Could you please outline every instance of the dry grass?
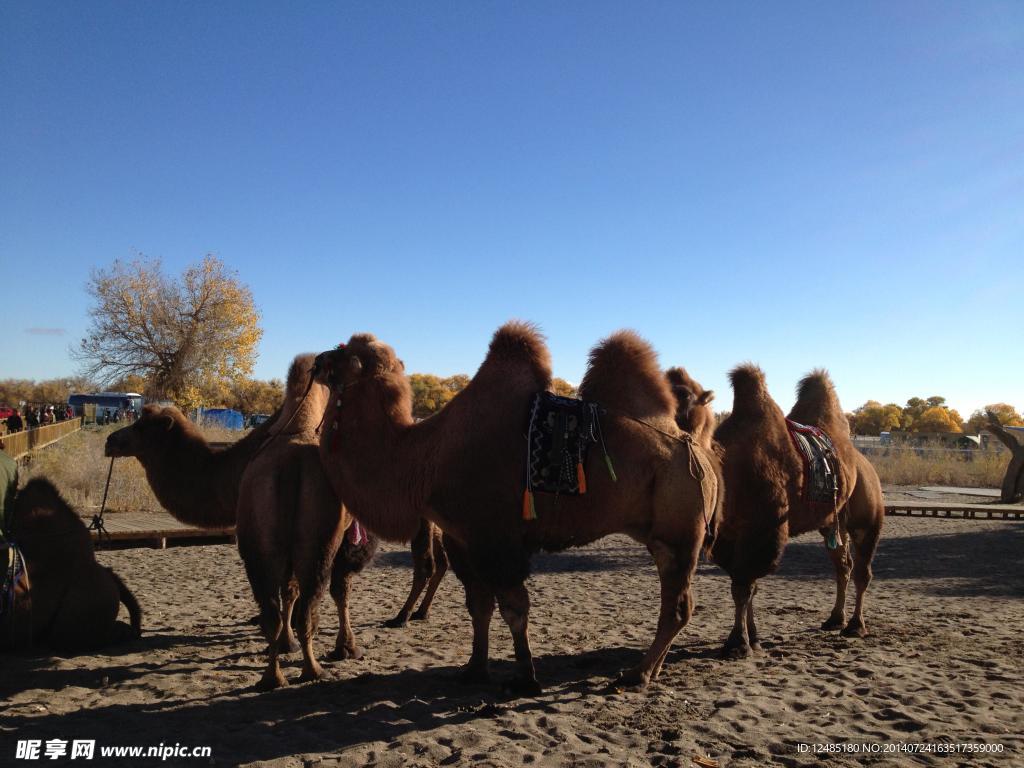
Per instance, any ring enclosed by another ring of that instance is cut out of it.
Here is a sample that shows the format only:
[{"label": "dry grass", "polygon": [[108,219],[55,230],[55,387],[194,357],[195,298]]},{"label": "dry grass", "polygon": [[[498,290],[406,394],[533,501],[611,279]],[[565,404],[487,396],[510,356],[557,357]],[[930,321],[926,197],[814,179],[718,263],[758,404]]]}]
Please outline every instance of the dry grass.
[{"label": "dry grass", "polygon": [[914,449],[888,449],[886,455],[868,454],[869,459],[878,473],[883,484],[904,485],[921,485],[1000,488],[1009,458],[1008,453],[997,454],[991,451],[976,452],[971,461],[965,461],[959,452],[931,451],[919,456]]},{"label": "dry grass", "polygon": [[[98,427],[87,427],[53,445],[34,452],[20,474],[22,483],[34,477],[44,477],[53,482],[67,501],[81,513],[98,511],[101,504],[110,461],[104,454],[104,446],[107,436],[122,425]],[[122,458],[115,461],[107,503],[107,511],[160,511],[162,507],[152,493],[140,463],[135,458]],[[212,427],[201,430],[210,442],[233,442],[243,433]]]}]

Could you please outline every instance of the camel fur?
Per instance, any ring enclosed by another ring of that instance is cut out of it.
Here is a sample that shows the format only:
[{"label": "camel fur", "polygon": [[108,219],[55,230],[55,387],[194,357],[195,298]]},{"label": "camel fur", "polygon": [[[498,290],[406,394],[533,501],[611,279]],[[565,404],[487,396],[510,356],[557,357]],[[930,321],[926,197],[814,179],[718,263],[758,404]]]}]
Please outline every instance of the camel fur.
[{"label": "camel fur", "polygon": [[[285,405],[268,420],[225,449],[211,447],[197,427],[175,408],[146,405],[136,422],[109,435],[106,445],[107,456],[135,456],[143,466],[150,485],[161,504],[179,520],[201,527],[237,526],[239,548],[260,610],[260,624],[265,634],[275,633],[280,651],[297,651],[305,647],[296,640],[292,627],[293,610],[300,595],[298,568],[307,584],[317,584],[305,565],[297,566],[293,559],[293,536],[289,521],[301,518],[308,523],[310,503],[316,503],[322,516],[309,534],[314,574],[320,566],[320,550],[334,550],[339,554],[326,564],[331,570],[330,592],[338,608],[339,630],[331,657],[337,659],[360,656],[351,628],[347,604],[350,579],[370,561],[378,543],[374,536],[358,547],[346,539],[339,549],[332,533],[320,542],[322,532],[342,523],[340,504],[331,493],[329,504],[322,485],[309,502],[300,497],[311,477],[307,434],[277,435],[310,426],[309,408],[322,407],[326,389],[311,388],[309,406],[298,407],[307,385],[311,357],[299,357],[290,372]],[[272,654],[260,686],[266,688],[283,683],[276,655]],[[280,565],[297,578],[288,580],[275,597],[268,597],[269,583],[279,581],[276,570]],[[275,547],[274,576],[266,577],[260,564],[269,547]],[[304,654],[304,677],[316,677],[320,666]],[[281,498],[281,477],[286,475],[296,496],[289,499]],[[298,615],[302,616],[321,598],[310,592]],[[258,534],[261,529],[284,537],[276,544]],[[266,606],[279,605],[279,620],[268,619]],[[272,487],[275,495],[262,497],[252,486]],[[259,461],[259,472],[248,473],[250,462]],[[276,468],[264,453],[286,466]]]},{"label": "camel fur", "polygon": [[690,586],[718,489],[706,452],[680,432],[674,422],[675,402],[652,349],[635,334],[621,331],[599,344],[591,353],[589,369],[579,389],[582,397],[600,402],[607,410],[602,419],[603,432],[619,480],[612,481],[598,448],[591,451],[586,464],[589,492],[579,496],[535,495],[537,520],[523,520],[526,461],[525,431],[534,394],[551,386],[550,356],[541,335],[531,324],[508,323],[495,333],[486,358],[469,385],[439,413],[417,424],[412,418],[410,386],[393,349],[367,333],[353,336],[347,344],[318,356],[318,376],[333,388],[319,450],[325,469],[341,499],[357,518],[384,538],[400,541],[413,537],[423,516],[444,530],[444,545],[456,575],[463,583],[473,627],[473,651],[463,675],[472,682],[488,679],[488,628],[496,603],[512,634],[517,672],[508,689],[519,694],[539,692],[528,635],[529,597],[525,585],[532,553],[584,545],[612,533],[625,532],[648,547],[654,557],[661,582],[661,609],[655,641],[637,666],[623,675],[624,682],[643,686],[658,675],[671,642],[690,617],[693,606]]},{"label": "camel fur", "polygon": [[[13,605],[2,619],[5,625],[0,635],[0,649],[22,651],[38,646],[66,653],[91,651],[116,643],[137,639],[141,634],[141,610],[134,596],[117,574],[97,562],[89,533],[83,521],[48,480],[37,478],[28,482],[15,497],[11,519],[11,538],[20,547],[25,563],[25,570],[15,586]],[[127,607],[131,626],[116,620],[121,602]]]},{"label": "camel fur", "polygon": [[[829,552],[837,573],[837,600],[830,616],[821,627],[825,629],[841,628],[844,636],[863,636],[868,633],[863,619],[864,596],[871,579],[871,562],[880,535],[884,514],[881,487],[873,467],[852,445],[846,420],[828,374],[822,370],[813,371],[799,382],[796,402],[788,418],[823,430],[833,440],[838,466],[839,487],[834,512],[814,513],[802,497],[805,482],[803,462],[789,434],[783,413],[768,392],[763,372],[751,363],[736,367],[730,375],[734,393],[734,404],[730,415],[713,434],[723,453],[726,504],[722,524],[713,549],[713,559],[730,574],[735,608],[735,624],[722,652],[729,656],[742,656],[759,647],[753,604],[758,579],[775,571],[789,538],[816,529],[827,539],[838,528],[838,548]],[[845,593],[851,570],[857,589],[856,606],[850,621],[845,623]]]}]

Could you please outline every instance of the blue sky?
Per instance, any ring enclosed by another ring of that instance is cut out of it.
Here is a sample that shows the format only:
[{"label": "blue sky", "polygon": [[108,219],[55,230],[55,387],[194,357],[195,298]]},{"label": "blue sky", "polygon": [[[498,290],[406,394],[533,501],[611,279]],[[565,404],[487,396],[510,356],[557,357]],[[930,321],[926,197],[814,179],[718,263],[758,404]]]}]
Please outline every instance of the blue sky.
[{"label": "blue sky", "polygon": [[537,321],[549,337],[557,374],[576,382],[593,342],[619,327],[633,327],[655,343],[664,364],[684,364],[728,406],[727,370],[739,361],[757,360],[784,408],[800,375],[816,365],[829,367],[848,410],[864,402],[943,394],[963,413],[998,399],[1024,409],[1024,361],[1019,349],[1024,240],[1024,5],[1017,3],[503,3],[2,2],[0,17],[0,263],[6,276],[0,377],[49,378],[74,372],[66,348],[85,331],[89,269],[144,252],[175,273],[212,251],[238,271],[259,302],[265,330],[256,375],[282,377],[293,353],[327,347],[365,330],[393,344],[411,371],[474,372],[495,327],[511,317]]}]

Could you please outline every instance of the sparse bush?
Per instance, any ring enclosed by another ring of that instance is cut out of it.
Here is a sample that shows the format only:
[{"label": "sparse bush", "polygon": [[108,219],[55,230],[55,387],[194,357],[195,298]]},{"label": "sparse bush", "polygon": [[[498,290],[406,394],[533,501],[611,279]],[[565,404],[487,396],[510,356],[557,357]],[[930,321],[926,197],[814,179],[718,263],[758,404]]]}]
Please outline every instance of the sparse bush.
[{"label": "sparse bush", "polygon": [[875,449],[868,456],[883,484],[904,485],[922,485],[999,488],[1001,484],[1008,460],[1008,454],[991,451],[975,451],[970,461],[964,460],[964,455],[957,451],[927,450],[920,454],[915,449],[892,448],[888,449]]}]

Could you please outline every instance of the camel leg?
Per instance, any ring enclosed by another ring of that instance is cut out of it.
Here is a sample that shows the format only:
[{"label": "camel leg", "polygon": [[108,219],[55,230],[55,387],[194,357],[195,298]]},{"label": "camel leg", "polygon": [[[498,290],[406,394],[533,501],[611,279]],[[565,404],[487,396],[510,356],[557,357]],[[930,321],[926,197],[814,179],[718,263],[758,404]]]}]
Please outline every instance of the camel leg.
[{"label": "camel leg", "polygon": [[752,651],[761,651],[761,646],[759,640],[755,619],[754,606],[754,599],[756,595],[758,587],[755,581],[752,586],[751,595],[746,607],[746,623],[748,642]]},{"label": "camel leg", "polygon": [[681,553],[663,542],[655,541],[647,546],[654,558],[659,573],[661,597],[661,607],[655,639],[638,666],[623,672],[618,681],[621,685],[644,687],[657,676],[673,640],[692,615],[693,606],[690,582],[697,558],[697,552]]},{"label": "camel leg", "polygon": [[434,558],[434,570],[422,602],[417,610],[412,614],[411,619],[415,621],[427,620],[435,594],[449,567],[448,557],[439,539],[433,546]]},{"label": "camel leg", "polygon": [[294,579],[289,581],[288,587],[282,593],[282,618],[284,630],[280,640],[280,653],[293,653],[300,650],[300,645],[295,636],[293,629],[293,615],[294,607],[299,596],[299,588],[297,583]]},{"label": "camel leg", "polygon": [[513,588],[501,590],[496,594],[500,613],[511,631],[516,659],[517,672],[515,678],[505,685],[505,689],[510,693],[517,696],[533,696],[541,694],[542,690],[537,680],[528,636],[529,596],[525,585],[521,584]]},{"label": "camel leg", "polygon": [[830,616],[820,627],[824,630],[833,630],[842,628],[846,622],[845,606],[847,589],[851,573],[852,567],[849,549],[849,537],[843,537],[839,546],[833,550],[826,549],[834,567],[836,579],[836,600]]},{"label": "camel leg", "polygon": [[288,577],[283,574],[270,572],[262,561],[257,563],[254,557],[243,554],[243,560],[254,596],[260,609],[260,626],[268,645],[267,651],[268,661],[262,677],[256,685],[256,690],[268,690],[287,685],[287,681],[283,675],[280,667],[279,656],[284,638],[286,613],[282,595],[287,601],[290,586]]},{"label": "camel leg", "polygon": [[339,661],[349,659],[357,660],[362,658],[363,653],[357,644],[351,625],[349,606],[349,593],[354,572],[342,566],[337,562],[342,559],[339,555],[335,560],[330,585],[330,592],[338,613],[339,627],[334,649],[326,657],[332,661]]},{"label": "camel leg", "polygon": [[411,543],[411,552],[413,564],[413,583],[408,597],[401,609],[394,617],[384,622],[384,626],[390,628],[405,627],[418,598],[434,573],[434,562],[432,549],[433,527],[429,521],[422,519],[419,530]]},{"label": "camel leg", "polygon": [[468,683],[481,683],[489,681],[488,661],[489,657],[489,628],[495,605],[495,597],[491,588],[482,582],[471,567],[465,552],[459,544],[445,535],[444,546],[456,575],[462,583],[466,594],[466,605],[471,617],[473,629],[472,651],[469,663],[462,669],[462,681]]},{"label": "camel leg", "polygon": [[856,601],[853,615],[841,634],[847,637],[865,637],[868,633],[863,617],[863,608],[865,593],[872,579],[872,571],[871,564],[880,534],[880,529],[858,529],[851,532],[852,542],[855,549],[853,568],[853,577],[856,588]]},{"label": "camel leg", "polygon": [[748,640],[747,624],[748,614],[747,607],[752,598],[754,582],[741,580],[734,578],[731,585],[731,590],[735,608],[734,626],[722,649],[722,656],[726,658],[741,658],[749,655],[751,650]]},{"label": "camel leg", "polygon": [[304,573],[302,577],[297,605],[297,627],[303,655],[303,668],[299,680],[304,682],[320,679],[324,671],[316,658],[313,645],[319,622],[319,609],[325,587],[326,577],[322,562],[319,569],[315,563],[310,566],[311,573]]}]

